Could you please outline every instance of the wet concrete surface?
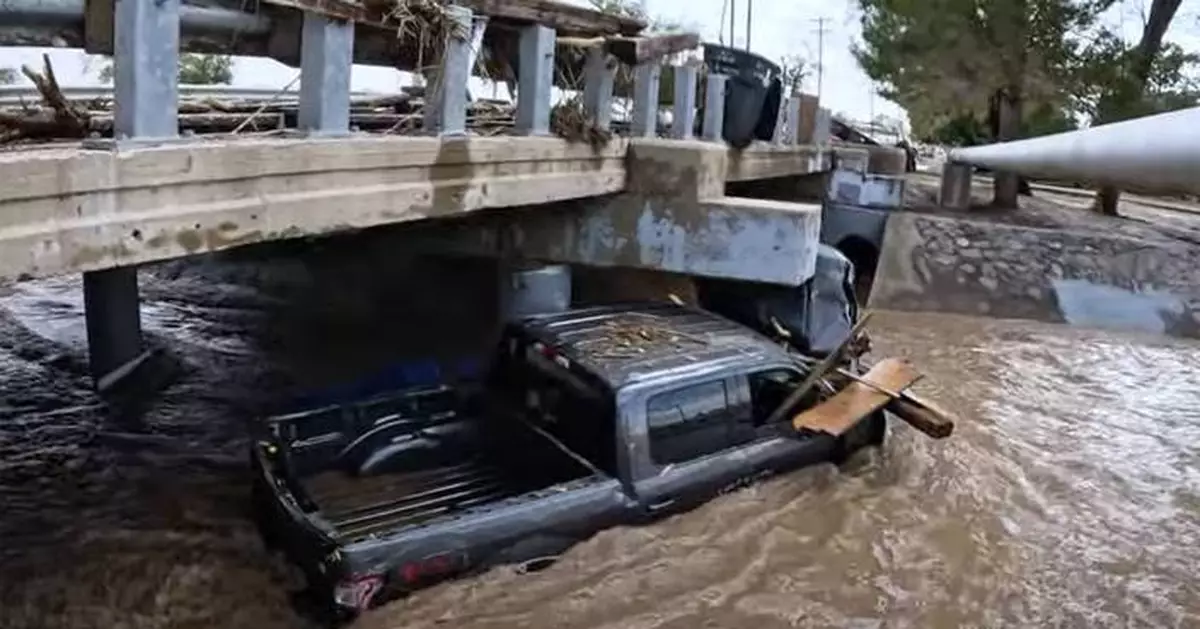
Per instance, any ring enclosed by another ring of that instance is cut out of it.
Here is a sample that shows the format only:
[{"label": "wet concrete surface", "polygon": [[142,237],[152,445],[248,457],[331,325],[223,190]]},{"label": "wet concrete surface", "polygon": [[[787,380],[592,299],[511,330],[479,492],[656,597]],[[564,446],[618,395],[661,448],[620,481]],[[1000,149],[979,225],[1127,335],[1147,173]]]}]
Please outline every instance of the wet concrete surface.
[{"label": "wet concrete surface", "polygon": [[[907,355],[929,373],[921,389],[963,418],[953,438],[935,443],[896,423],[885,449],[867,453],[839,470],[829,466],[802,471],[734,494],[651,527],[608,530],[570,551],[559,563],[533,575],[519,575],[507,568],[427,590],[364,616],[360,627],[932,627],[973,626],[1200,627],[1200,584],[1194,578],[1200,548],[1200,343],[1041,324],[922,314],[881,313],[872,325],[876,355]],[[0,626],[7,628],[305,627],[287,598],[297,581],[280,561],[265,554],[249,519],[245,424],[257,414],[338,371],[335,364],[367,346],[386,347],[377,333],[307,327],[273,300],[235,286],[149,278],[143,284],[146,329],[181,362],[180,378],[146,411],[144,432],[109,418],[88,390],[78,283],[70,279],[0,287]]]}]

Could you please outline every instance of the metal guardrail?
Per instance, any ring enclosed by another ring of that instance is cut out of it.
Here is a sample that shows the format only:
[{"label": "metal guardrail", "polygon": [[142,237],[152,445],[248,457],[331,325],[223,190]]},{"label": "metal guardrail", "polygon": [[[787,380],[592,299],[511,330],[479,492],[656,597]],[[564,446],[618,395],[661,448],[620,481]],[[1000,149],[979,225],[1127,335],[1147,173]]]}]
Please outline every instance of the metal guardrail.
[{"label": "metal guardrail", "polygon": [[[300,93],[298,87],[283,91],[279,88],[260,87],[235,87],[224,85],[179,85],[178,90],[180,99],[262,100],[273,99],[284,101],[298,100]],[[19,107],[22,103],[29,104],[36,103],[42,98],[34,86],[16,85],[0,86],[0,107]],[[61,87],[62,94],[70,101],[109,100],[114,99],[114,87],[109,85],[97,86],[67,86]],[[350,93],[352,98],[367,98],[386,95],[381,93],[358,91]]]}]

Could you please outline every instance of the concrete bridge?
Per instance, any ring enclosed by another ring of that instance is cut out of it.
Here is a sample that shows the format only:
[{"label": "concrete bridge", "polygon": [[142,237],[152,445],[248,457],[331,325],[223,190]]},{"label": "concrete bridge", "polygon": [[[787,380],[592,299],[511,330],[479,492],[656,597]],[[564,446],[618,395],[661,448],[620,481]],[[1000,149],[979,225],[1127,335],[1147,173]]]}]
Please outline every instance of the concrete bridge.
[{"label": "concrete bridge", "polygon": [[[673,125],[663,138],[657,124],[662,61],[622,31],[587,49],[582,105],[592,125],[609,132],[618,62],[634,56],[630,134],[595,144],[569,142],[550,133],[557,27],[573,33],[589,18],[603,25],[609,18],[573,9],[555,13],[544,0],[481,6],[493,16],[456,5],[446,9],[463,34],[446,39],[419,137],[355,133],[349,128],[351,62],[379,58],[361,54],[379,34],[356,40],[356,29],[374,29],[381,18],[350,10],[352,2],[270,2],[267,16],[279,23],[300,23],[299,128],[281,137],[179,136],[176,68],[180,47],[195,49],[199,30],[219,27],[211,10],[167,0],[152,3],[117,0],[101,11],[89,4],[74,24],[90,34],[110,29],[115,68],[114,137],[46,147],[30,146],[0,156],[0,239],[0,280],[83,272],[91,369],[102,391],[133,371],[149,357],[140,336],[137,265],[266,242],[410,223],[413,247],[538,261],[665,271],[693,275],[800,286],[813,275],[824,199],[831,189],[847,203],[881,195],[898,205],[897,181],[867,174],[868,148],[831,144],[827,110],[802,125],[799,95],[784,100],[776,140],[735,151],[722,140],[727,78],[686,63],[669,67],[674,86]],[[485,32],[494,27],[517,31],[519,84],[514,134],[497,137],[473,136],[466,125],[466,86]],[[73,5],[49,2],[65,29]],[[222,12],[227,22],[264,17]],[[703,80],[706,101],[697,108],[696,95]],[[0,28],[28,33],[26,22]],[[20,2],[0,17],[19,15]]]}]

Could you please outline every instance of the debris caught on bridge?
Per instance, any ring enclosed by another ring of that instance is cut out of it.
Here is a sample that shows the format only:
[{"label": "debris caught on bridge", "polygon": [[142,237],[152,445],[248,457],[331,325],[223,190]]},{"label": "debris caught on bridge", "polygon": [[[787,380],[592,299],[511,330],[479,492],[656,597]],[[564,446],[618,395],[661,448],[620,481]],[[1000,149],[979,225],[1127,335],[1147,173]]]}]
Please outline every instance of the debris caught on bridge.
[{"label": "debris caught on bridge", "polygon": [[44,69],[40,74],[27,66],[22,66],[22,72],[34,85],[41,97],[41,106],[24,105],[19,112],[0,111],[0,143],[51,138],[81,138],[86,136],[90,127],[90,113],[67,100],[62,94],[48,54],[43,54]]}]

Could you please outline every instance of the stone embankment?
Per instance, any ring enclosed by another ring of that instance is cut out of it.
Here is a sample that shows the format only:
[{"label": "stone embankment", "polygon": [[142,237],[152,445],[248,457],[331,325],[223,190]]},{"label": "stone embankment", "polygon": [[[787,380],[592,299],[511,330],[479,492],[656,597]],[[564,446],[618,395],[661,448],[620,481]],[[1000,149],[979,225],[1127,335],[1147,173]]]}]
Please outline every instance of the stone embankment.
[{"label": "stone embankment", "polygon": [[890,218],[870,303],[873,307],[899,310],[938,311],[1005,318],[1018,318],[1163,333],[1200,338],[1200,222],[1195,219],[1193,229],[1178,220],[1166,226],[1137,218],[1108,218],[1086,213],[1045,198],[1024,199],[1022,210],[1007,213],[982,210],[964,213],[901,212]]}]

